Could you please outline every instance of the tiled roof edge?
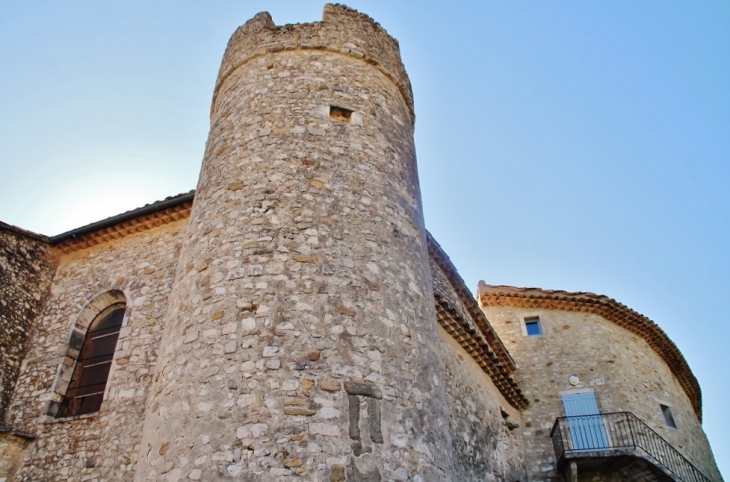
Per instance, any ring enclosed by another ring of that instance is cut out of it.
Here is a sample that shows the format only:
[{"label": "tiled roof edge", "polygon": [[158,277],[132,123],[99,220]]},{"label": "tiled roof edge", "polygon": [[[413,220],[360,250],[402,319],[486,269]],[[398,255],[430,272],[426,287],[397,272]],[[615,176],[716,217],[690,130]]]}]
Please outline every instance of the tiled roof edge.
[{"label": "tiled roof edge", "polygon": [[167,208],[193,201],[195,190],[189,192],[166,198],[165,200],[155,202],[105,219],[49,238],[51,243],[55,245],[59,244],[69,239],[75,238],[87,234],[148,214],[160,211]]},{"label": "tiled roof edge", "polygon": [[700,387],[686,360],[676,345],[657,324],[650,319],[609,297],[587,292],[570,292],[559,290],[545,290],[538,288],[522,288],[500,285],[487,285],[482,282],[479,287],[478,300],[484,306],[508,306],[538,308],[592,313],[616,324],[643,338],[648,344],[666,363],[688,396],[698,419],[702,422],[702,400]]},{"label": "tiled roof edge", "polygon": [[[449,258],[431,234],[427,231],[427,238],[429,258],[441,271],[451,285],[463,305],[467,310],[473,324],[479,331],[492,353],[484,353],[486,358],[496,357],[495,369],[499,372],[498,380],[491,373],[487,373],[507,399],[513,402],[516,408],[521,409],[527,407],[527,401],[512,376],[516,369],[516,364],[492,327],[470,291]],[[440,300],[436,299],[437,304],[444,303]]]},{"label": "tiled roof edge", "polygon": [[49,238],[50,243],[66,253],[130,235],[185,218],[189,216],[194,196],[195,190],[175,196],[169,197],[164,200],[147,205]]},{"label": "tiled roof edge", "polygon": [[22,236],[46,243],[50,243],[50,238],[47,236],[23,229],[16,226],[5,223],[0,220],[0,230],[8,231]]}]

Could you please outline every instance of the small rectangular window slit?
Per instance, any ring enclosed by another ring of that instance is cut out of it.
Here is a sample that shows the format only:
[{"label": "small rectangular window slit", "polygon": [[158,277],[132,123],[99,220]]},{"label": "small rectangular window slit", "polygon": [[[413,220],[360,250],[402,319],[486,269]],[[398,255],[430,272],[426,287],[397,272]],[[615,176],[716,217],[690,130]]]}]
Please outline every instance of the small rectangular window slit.
[{"label": "small rectangular window slit", "polygon": [[670,407],[660,403],[660,407],[664,421],[666,426],[672,428],[678,428],[674,418]]},{"label": "small rectangular window slit", "polygon": [[334,106],[330,106],[330,110],[329,115],[330,118],[336,120],[349,123],[352,115],[353,111],[342,107]]}]

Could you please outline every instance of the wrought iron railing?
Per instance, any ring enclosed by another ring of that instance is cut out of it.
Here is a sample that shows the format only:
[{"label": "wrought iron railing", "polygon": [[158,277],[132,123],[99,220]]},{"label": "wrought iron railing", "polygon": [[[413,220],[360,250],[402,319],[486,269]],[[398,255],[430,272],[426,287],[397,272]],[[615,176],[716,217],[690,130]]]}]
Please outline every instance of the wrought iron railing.
[{"label": "wrought iron railing", "polygon": [[595,415],[561,417],[556,420],[551,435],[558,464],[567,459],[591,455],[608,457],[620,454],[616,452],[632,452],[668,472],[682,482],[711,482],[705,476],[668,442],[641,420],[630,412],[618,412]]}]

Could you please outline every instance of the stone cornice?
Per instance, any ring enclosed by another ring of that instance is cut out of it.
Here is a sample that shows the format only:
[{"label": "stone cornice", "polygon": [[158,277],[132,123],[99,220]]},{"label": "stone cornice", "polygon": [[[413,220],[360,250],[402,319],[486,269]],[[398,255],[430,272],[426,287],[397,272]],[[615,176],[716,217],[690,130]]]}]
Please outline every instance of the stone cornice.
[{"label": "stone cornice", "polygon": [[119,239],[138,233],[174,222],[188,218],[192,207],[194,192],[191,192],[172,197],[80,228],[50,238],[50,243],[65,254]]},{"label": "stone cornice", "polygon": [[[438,322],[454,340],[458,342],[463,348],[490,378],[500,392],[513,407],[521,410],[527,406],[528,402],[514,378],[516,364],[490,324],[474,298],[448,257],[429,232],[427,236],[429,257],[432,264],[432,270],[439,270],[434,275],[434,295]],[[438,282],[440,273],[457,299],[442,292]]]},{"label": "stone cornice", "polygon": [[495,306],[508,306],[524,308],[550,309],[557,310],[589,313],[597,315],[643,338],[648,344],[666,363],[687,395],[699,420],[702,420],[701,390],[698,382],[681,352],[658,325],[645,316],[608,297],[591,293],[544,290],[537,288],[520,288],[508,286],[487,285],[482,282],[479,287],[478,297],[480,305],[488,307]]}]

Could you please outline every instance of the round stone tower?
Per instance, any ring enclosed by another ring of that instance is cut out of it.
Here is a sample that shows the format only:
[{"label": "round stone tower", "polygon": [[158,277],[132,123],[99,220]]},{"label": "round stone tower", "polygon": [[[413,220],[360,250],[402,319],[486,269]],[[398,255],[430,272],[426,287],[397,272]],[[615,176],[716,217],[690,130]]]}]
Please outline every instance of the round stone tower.
[{"label": "round stone tower", "polygon": [[341,5],[326,5],[322,22],[275,27],[268,13],[260,13],[236,31],[228,44],[216,85],[211,112],[211,127],[195,200],[171,296],[137,463],[137,480],[275,480],[279,476],[298,475],[309,480],[449,480],[452,461],[442,369],[413,138],[414,114],[410,84],[400,59],[397,41],[370,18]]}]

